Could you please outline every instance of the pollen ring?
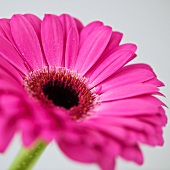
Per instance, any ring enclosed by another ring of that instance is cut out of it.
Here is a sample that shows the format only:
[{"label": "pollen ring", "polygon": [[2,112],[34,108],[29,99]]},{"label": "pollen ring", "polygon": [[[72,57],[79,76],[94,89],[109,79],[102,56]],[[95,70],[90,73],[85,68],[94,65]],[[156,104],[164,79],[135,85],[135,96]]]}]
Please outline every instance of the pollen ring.
[{"label": "pollen ring", "polygon": [[33,98],[39,100],[37,101],[41,101],[44,105],[52,107],[56,106],[58,107],[62,107],[70,111],[70,117],[71,119],[75,119],[77,120],[87,118],[90,113],[90,112],[95,105],[96,105],[98,96],[95,92],[95,88],[90,87],[90,86],[87,82],[89,81],[84,77],[80,76],[79,74],[74,71],[67,69],[63,67],[45,67],[41,69],[30,72],[24,79],[24,84],[23,82],[24,87]]}]

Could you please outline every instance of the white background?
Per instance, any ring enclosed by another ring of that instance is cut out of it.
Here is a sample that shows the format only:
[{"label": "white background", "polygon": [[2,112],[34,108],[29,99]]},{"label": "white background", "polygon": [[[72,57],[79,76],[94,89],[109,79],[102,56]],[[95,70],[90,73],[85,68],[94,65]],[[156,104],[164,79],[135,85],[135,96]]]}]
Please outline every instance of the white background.
[{"label": "white background", "polygon": [[[81,20],[85,24],[95,20],[102,20],[106,25],[110,25],[113,29],[124,33],[124,37],[123,42],[132,42],[138,45],[138,52],[137,50],[138,57],[134,62],[146,62],[152,66],[160,79],[165,82],[166,86],[162,90],[164,94],[166,94],[167,98],[162,100],[169,106],[170,100],[170,89],[168,88],[170,84],[170,0],[90,0],[1,0],[0,7],[0,18],[4,17],[7,18],[11,17],[15,13],[33,13],[42,18],[45,13],[50,13],[57,14],[68,13]],[[159,147],[151,148],[146,146],[142,146],[145,159],[144,165],[140,167],[133,163],[129,163],[120,159],[118,161],[117,170],[170,170],[170,125],[168,124],[164,129],[164,133],[165,143],[163,147]],[[48,147],[33,170],[98,170],[97,165],[87,165],[74,162],[63,155],[57,147],[55,143],[51,143]],[[0,170],[7,170],[11,162],[19,150],[21,142],[19,137],[17,136],[8,149],[6,153],[0,155]],[[167,109],[167,114],[170,119],[169,110]]]}]

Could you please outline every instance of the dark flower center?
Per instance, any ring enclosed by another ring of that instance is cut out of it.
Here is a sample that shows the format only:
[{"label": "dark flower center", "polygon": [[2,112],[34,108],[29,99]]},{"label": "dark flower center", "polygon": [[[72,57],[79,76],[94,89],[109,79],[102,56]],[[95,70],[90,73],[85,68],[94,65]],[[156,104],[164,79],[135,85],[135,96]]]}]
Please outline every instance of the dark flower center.
[{"label": "dark flower center", "polygon": [[44,67],[43,69],[37,70],[30,73],[25,77],[24,82],[24,87],[32,97],[39,100],[44,106],[51,107],[62,107],[70,111],[70,118],[78,120],[86,118],[90,113],[90,112],[96,103],[97,98],[95,93],[93,88],[88,87],[87,80],[83,77],[82,77],[75,72],[74,72],[62,67]]},{"label": "dark flower center", "polygon": [[79,93],[74,89],[72,88],[74,87],[69,86],[63,82],[61,82],[57,80],[53,81],[50,81],[43,85],[42,90],[47,98],[53,102],[54,104],[54,105],[63,107],[67,109],[69,109],[74,106],[78,106],[79,102],[79,96],[78,98]]}]

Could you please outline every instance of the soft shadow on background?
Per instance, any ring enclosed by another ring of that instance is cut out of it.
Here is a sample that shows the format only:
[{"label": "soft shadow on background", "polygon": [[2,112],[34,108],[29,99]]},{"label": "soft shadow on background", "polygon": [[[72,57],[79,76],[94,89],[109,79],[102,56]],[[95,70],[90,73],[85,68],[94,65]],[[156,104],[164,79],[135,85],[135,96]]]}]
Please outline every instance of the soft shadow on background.
[{"label": "soft shadow on background", "polygon": [[[137,44],[138,48],[137,52],[138,56],[134,62],[144,62],[150,64],[154,69],[159,79],[165,82],[166,87],[162,88],[162,92],[166,95],[166,99],[162,99],[169,107],[170,99],[170,76],[170,4],[170,0],[144,0],[142,1],[130,0],[68,0],[70,1],[63,0],[7,0],[1,1],[0,8],[0,18],[9,18],[15,13],[33,13],[42,18],[45,13],[50,13],[57,14],[68,13],[81,20],[85,24],[95,20],[102,20],[106,25],[110,25],[113,29],[124,33],[123,43],[131,42]],[[170,170],[170,123],[164,129],[164,135],[165,143],[163,147],[156,147],[154,148],[143,146],[145,161],[143,166],[139,167],[133,163],[129,163],[120,159],[119,160],[117,166],[117,170]],[[55,143],[51,143],[48,147],[33,170],[36,170],[80,170],[98,170],[98,167],[94,165],[86,165],[71,161],[61,153]],[[8,149],[6,153],[0,155],[0,170],[6,170],[18,151],[21,143],[18,135]],[[166,109],[168,117],[170,118],[168,109]]]}]

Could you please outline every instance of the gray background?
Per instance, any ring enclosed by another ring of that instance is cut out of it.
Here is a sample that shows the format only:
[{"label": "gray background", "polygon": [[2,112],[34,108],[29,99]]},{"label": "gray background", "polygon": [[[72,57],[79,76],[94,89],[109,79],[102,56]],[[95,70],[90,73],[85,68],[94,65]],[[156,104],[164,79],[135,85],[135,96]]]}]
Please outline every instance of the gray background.
[{"label": "gray background", "polygon": [[[57,14],[68,13],[82,20],[84,24],[86,24],[94,20],[101,20],[106,24],[112,26],[114,30],[120,31],[124,33],[124,37],[123,42],[132,42],[138,44],[138,52],[137,50],[138,57],[134,62],[146,62],[152,66],[160,79],[166,83],[166,87],[162,88],[163,93],[166,94],[167,98],[162,100],[169,106],[170,100],[170,89],[168,90],[170,83],[170,5],[170,1],[168,0],[114,0],[5,0],[1,0],[0,7],[0,18],[5,17],[10,17],[15,13],[33,13],[42,18],[45,13],[50,13]],[[142,146],[145,159],[144,165],[140,167],[133,163],[129,163],[121,159],[118,159],[117,170],[170,170],[170,125],[168,124],[164,130],[165,143],[163,147],[159,147],[151,148],[146,146]],[[33,170],[98,170],[97,165],[88,165],[77,163],[69,159],[62,154],[56,145],[52,142],[48,147]],[[5,154],[0,155],[0,170],[7,170],[7,168],[19,150],[21,142],[19,136],[16,136],[15,139],[10,146]],[[167,109],[168,118],[169,116],[169,110]]]}]

